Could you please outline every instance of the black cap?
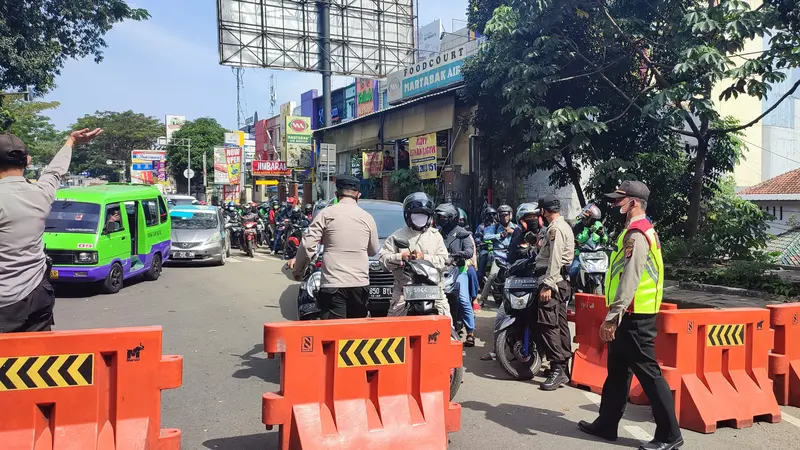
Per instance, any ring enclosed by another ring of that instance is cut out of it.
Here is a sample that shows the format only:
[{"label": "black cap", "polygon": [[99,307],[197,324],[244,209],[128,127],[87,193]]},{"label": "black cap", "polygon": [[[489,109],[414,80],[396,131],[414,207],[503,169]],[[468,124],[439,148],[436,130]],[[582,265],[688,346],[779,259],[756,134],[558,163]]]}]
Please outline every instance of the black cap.
[{"label": "black cap", "polygon": [[550,194],[543,196],[539,201],[539,208],[554,212],[559,212],[561,207],[561,201],[557,196]]},{"label": "black cap", "polygon": [[360,191],[360,180],[354,176],[344,175],[336,175],[336,187],[338,191],[345,190]]},{"label": "black cap", "polygon": [[605,196],[612,199],[616,199],[626,197],[632,197],[641,199],[646,201],[649,199],[650,191],[648,187],[643,183],[639,181],[624,181],[614,192],[605,194]]},{"label": "black cap", "polygon": [[28,149],[21,139],[14,135],[10,134],[0,134],[0,161],[16,164],[27,164]]}]

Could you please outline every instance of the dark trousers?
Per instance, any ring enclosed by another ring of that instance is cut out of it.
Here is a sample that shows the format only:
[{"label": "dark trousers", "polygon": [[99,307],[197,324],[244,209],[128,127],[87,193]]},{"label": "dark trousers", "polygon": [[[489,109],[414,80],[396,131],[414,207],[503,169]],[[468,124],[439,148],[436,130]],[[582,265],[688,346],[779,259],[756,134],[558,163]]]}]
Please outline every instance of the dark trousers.
[{"label": "dark trousers", "polygon": [[45,331],[49,331],[54,323],[53,312],[55,299],[54,290],[48,279],[44,279],[25,299],[7,306],[0,308],[0,333]]},{"label": "dark trousers", "polygon": [[543,349],[543,353],[550,363],[551,368],[561,367],[566,370],[568,362],[572,355],[571,348],[572,343],[567,316],[566,305],[570,297],[571,288],[567,281],[557,283],[558,289],[553,291],[550,301],[544,305],[540,302],[538,310],[538,333]]},{"label": "dark trousers", "polygon": [[361,318],[367,317],[368,313],[367,305],[369,296],[369,292],[367,287],[351,287],[349,288],[322,288],[318,295],[318,306],[321,311],[321,319],[326,320],[330,319]]},{"label": "dark trousers", "polygon": [[603,387],[599,418],[595,423],[606,429],[616,430],[624,412],[628,399],[632,375],[635,374],[650,402],[656,424],[655,439],[662,442],[672,442],[681,436],[674,409],[673,396],[657,362],[654,343],[657,332],[655,314],[625,314],[615,334],[615,339],[608,344],[608,375]]}]

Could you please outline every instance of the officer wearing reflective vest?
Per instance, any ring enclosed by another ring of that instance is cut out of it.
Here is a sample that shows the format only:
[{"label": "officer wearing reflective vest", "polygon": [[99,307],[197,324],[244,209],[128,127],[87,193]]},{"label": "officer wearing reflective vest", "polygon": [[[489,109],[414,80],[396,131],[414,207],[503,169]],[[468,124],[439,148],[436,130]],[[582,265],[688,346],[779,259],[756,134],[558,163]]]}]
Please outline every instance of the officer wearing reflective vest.
[{"label": "officer wearing reflective vest", "polygon": [[600,328],[600,338],[608,344],[608,375],[603,387],[599,417],[593,422],[579,421],[579,428],[584,432],[612,441],[617,439],[619,423],[623,415],[629,394],[631,376],[635,374],[650,402],[656,424],[654,440],[638,447],[645,450],[673,450],[684,444],[675,414],[672,394],[657,362],[654,343],[657,331],[656,320],[663,294],[664,269],[660,241],[651,223],[646,217],[646,209],[650,191],[646,185],[637,181],[624,181],[615,192],[605,195],[612,199],[615,212],[626,218],[626,225],[617,242],[617,246],[611,257],[605,282],[606,304],[610,310]]}]

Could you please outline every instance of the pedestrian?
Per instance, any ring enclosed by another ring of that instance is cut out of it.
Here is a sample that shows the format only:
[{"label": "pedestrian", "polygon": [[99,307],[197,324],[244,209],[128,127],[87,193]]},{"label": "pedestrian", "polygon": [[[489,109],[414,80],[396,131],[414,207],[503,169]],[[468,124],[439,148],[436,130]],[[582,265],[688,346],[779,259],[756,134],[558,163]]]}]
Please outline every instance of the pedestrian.
[{"label": "pedestrian", "polygon": [[16,332],[49,331],[53,323],[54,291],[49,281],[49,266],[42,241],[46,220],[49,215],[63,176],[68,172],[74,145],[88,143],[103,132],[99,129],[92,130],[82,129],[71,133],[64,145],[45,169],[37,182],[33,183],[24,178],[24,171],[31,161],[26,145],[16,136],[9,134],[0,135],[0,333]]},{"label": "pedestrian", "polygon": [[357,178],[347,175],[337,175],[336,180],[336,196],[338,202],[321,210],[314,218],[302,240],[297,256],[288,262],[296,280],[300,281],[319,244],[323,245],[320,289],[317,300],[322,319],[362,318],[368,316],[369,257],[377,254],[380,248],[376,223],[373,217],[358,205],[360,183]]},{"label": "pedestrian", "polygon": [[574,235],[571,228],[561,215],[561,203],[558,197],[546,194],[539,203],[543,220],[547,226],[544,243],[536,258],[536,267],[534,275],[538,277],[539,293],[538,330],[543,346],[543,351],[550,364],[550,369],[546,380],[540,386],[540,390],[553,391],[569,381],[567,365],[571,355],[571,339],[567,316],[567,304],[570,298],[571,290],[567,275],[574,256]]},{"label": "pedestrian", "polygon": [[[403,203],[403,209],[406,226],[397,230],[385,240],[379,254],[379,260],[383,267],[392,272],[394,277],[393,294],[388,314],[390,316],[405,316],[407,312],[403,291],[404,287],[411,284],[413,280],[402,269],[404,262],[412,258],[426,260],[430,262],[440,273],[444,270],[449,254],[441,233],[433,224],[434,206],[432,199],[426,194],[422,192],[415,192],[406,197]],[[435,302],[435,306],[439,315],[451,317],[449,305],[443,293]],[[398,239],[406,240],[410,243],[408,248],[400,248],[395,244]]]},{"label": "pedestrian", "polygon": [[625,229],[619,236],[616,249],[611,256],[605,282],[606,304],[610,310],[600,328],[600,338],[608,344],[608,373],[603,387],[599,416],[592,422],[579,421],[581,431],[612,441],[618,437],[618,427],[627,403],[632,375],[636,375],[650,402],[656,425],[654,440],[640,446],[639,450],[668,450],[680,448],[684,443],[674,409],[673,396],[657,362],[654,344],[657,332],[656,320],[663,294],[664,268],[660,240],[645,213],[650,192],[646,185],[637,181],[624,181],[614,193],[606,194],[613,202],[614,212],[626,219]]}]

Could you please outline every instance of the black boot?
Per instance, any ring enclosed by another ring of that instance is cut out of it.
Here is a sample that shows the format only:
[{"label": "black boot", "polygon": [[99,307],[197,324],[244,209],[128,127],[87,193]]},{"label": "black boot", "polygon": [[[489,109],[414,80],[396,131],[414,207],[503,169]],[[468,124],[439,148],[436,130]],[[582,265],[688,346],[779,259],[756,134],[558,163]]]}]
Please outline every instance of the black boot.
[{"label": "black boot", "polygon": [[553,391],[557,389],[561,386],[565,384],[569,381],[564,368],[560,366],[555,366],[551,371],[548,377],[545,382],[540,385],[540,389],[546,391]]}]

